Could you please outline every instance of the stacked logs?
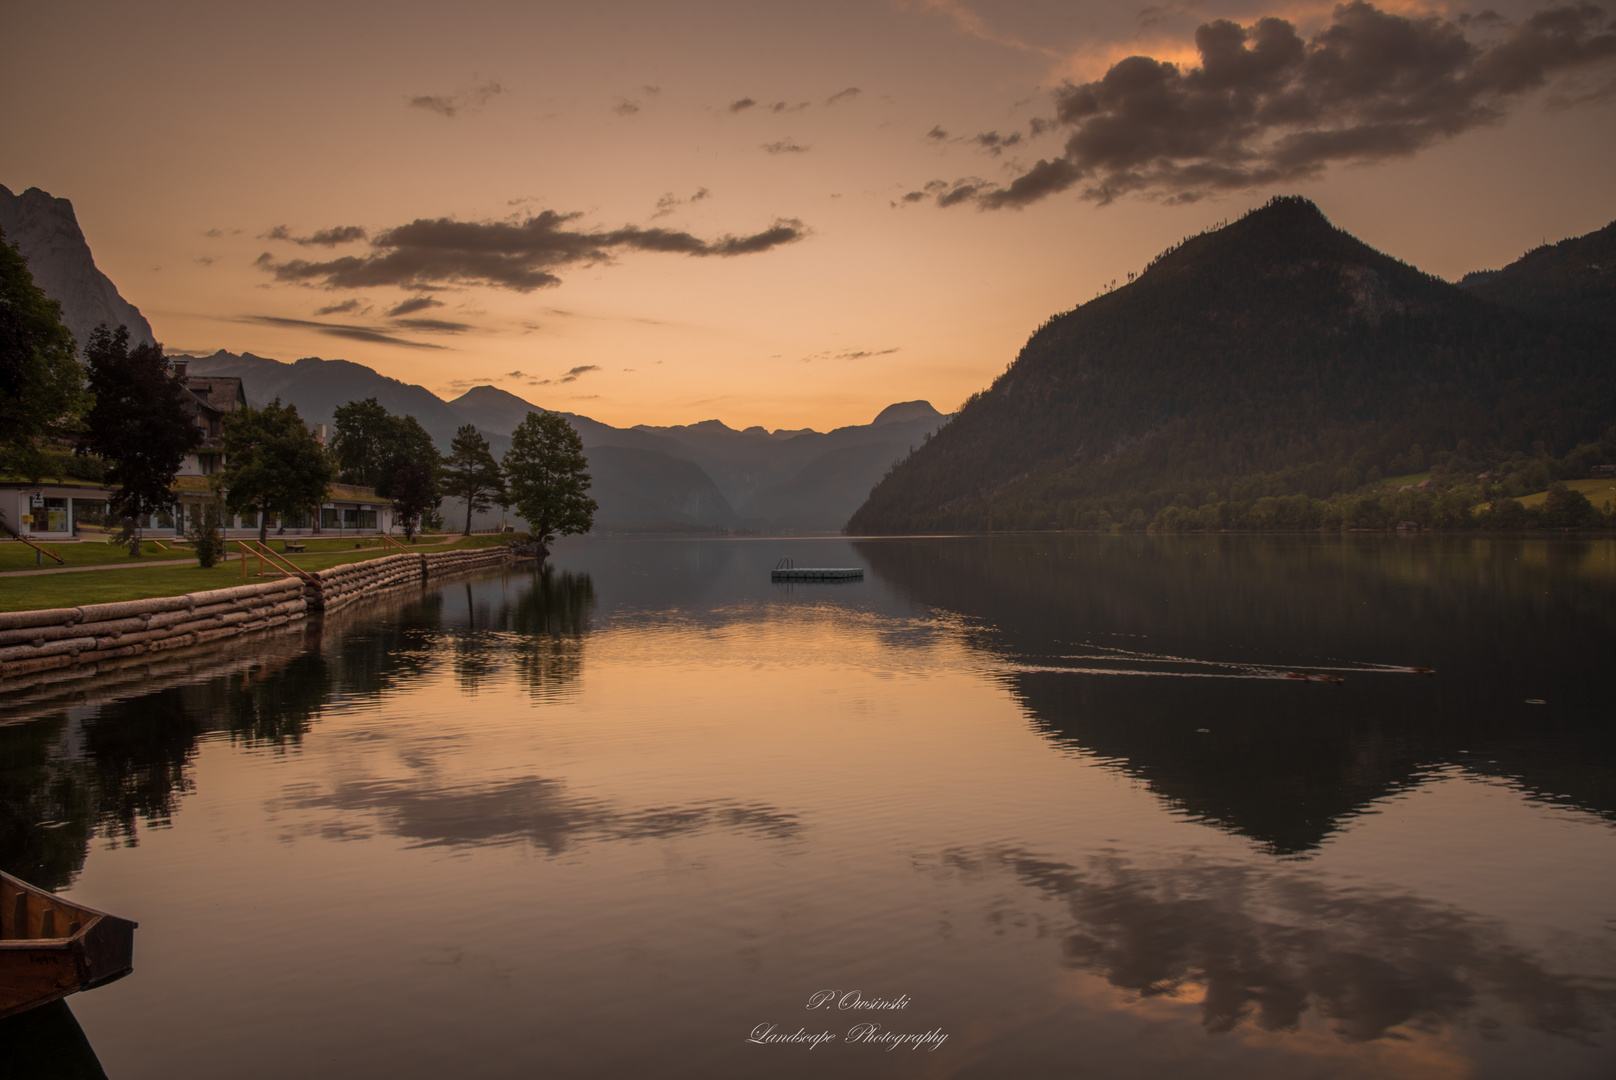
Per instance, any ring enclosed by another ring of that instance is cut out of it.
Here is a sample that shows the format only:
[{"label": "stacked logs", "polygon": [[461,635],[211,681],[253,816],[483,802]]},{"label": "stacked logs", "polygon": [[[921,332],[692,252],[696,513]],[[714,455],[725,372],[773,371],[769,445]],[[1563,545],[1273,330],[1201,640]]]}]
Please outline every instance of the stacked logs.
[{"label": "stacked logs", "polygon": [[476,571],[505,564],[513,558],[508,546],[428,554],[406,553],[341,565],[307,575],[303,592],[312,610],[334,611],[356,600],[407,585],[424,583],[427,579],[453,573]]},{"label": "stacked logs", "polygon": [[277,581],[168,597],[57,609],[0,613],[0,677],[19,675],[190,646],[272,627],[305,617],[308,606],[300,579],[289,578]]},{"label": "stacked logs", "polygon": [[513,555],[508,547],[424,554],[403,553],[264,583],[169,597],[66,608],[0,613],[0,678],[100,663],[118,658],[175,649],[278,626],[304,617],[308,611],[333,611],[359,599],[448,574],[477,571],[509,563]]}]

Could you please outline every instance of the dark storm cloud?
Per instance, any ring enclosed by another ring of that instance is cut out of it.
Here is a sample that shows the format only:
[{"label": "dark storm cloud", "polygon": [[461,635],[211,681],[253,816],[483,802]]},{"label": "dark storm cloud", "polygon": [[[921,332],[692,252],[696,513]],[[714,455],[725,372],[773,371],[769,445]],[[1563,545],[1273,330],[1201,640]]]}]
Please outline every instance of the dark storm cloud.
[{"label": "dark storm cloud", "polygon": [[[1316,176],[1333,163],[1361,164],[1408,156],[1479,126],[1500,122],[1521,96],[1544,87],[1564,72],[1609,64],[1616,55],[1616,38],[1604,9],[1588,3],[1549,7],[1514,25],[1488,31],[1491,45],[1469,40],[1465,23],[1434,17],[1405,18],[1359,0],[1336,7],[1331,24],[1307,41],[1285,19],[1263,18],[1247,28],[1222,19],[1200,26],[1194,35],[1201,65],[1186,68],[1140,55],[1121,60],[1094,82],[1063,85],[1055,91],[1056,124],[1068,133],[1063,154],[1037,163],[1006,186],[991,186],[973,200],[985,208],[1020,207],[1076,186],[1083,198],[1103,202],[1133,191],[1188,202],[1214,192]],[[1033,135],[1045,130],[1045,122],[1034,121]]]},{"label": "dark storm cloud", "polygon": [[452,119],[463,111],[479,109],[494,97],[506,91],[498,81],[489,81],[465,91],[449,95],[424,95],[407,98],[408,107],[422,109]]},{"label": "dark storm cloud", "polygon": [[296,259],[278,262],[267,252],[255,262],[282,282],[305,283],[339,290],[392,286],[420,289],[437,282],[490,285],[525,292],[561,283],[554,270],[577,264],[609,263],[623,252],[658,252],[700,257],[729,257],[758,253],[802,239],[809,232],[798,219],[780,219],[767,229],[748,236],[727,235],[709,241],[683,231],[632,226],[602,231],[583,231],[567,227],[581,215],[546,210],[521,222],[460,222],[448,218],[422,219],[381,232],[371,239],[369,253],[319,261]]},{"label": "dark storm cloud", "polygon": [[425,296],[417,296],[401,302],[387,312],[388,317],[397,317],[407,315],[433,307],[443,306],[442,302]]},{"label": "dark storm cloud", "polygon": [[326,335],[371,343],[392,345],[412,348],[439,349],[443,347],[427,343],[410,341],[387,334],[376,328],[270,316],[245,316],[239,321],[275,326],[311,329]]},{"label": "dark storm cloud", "polygon": [[860,88],[851,86],[830,96],[825,102],[826,106],[834,105],[843,100],[849,100],[857,96],[862,92]]},{"label": "dark storm cloud", "polygon": [[809,146],[798,144],[788,138],[767,144],[762,147],[768,154],[775,155],[793,153],[804,153],[809,151]]}]

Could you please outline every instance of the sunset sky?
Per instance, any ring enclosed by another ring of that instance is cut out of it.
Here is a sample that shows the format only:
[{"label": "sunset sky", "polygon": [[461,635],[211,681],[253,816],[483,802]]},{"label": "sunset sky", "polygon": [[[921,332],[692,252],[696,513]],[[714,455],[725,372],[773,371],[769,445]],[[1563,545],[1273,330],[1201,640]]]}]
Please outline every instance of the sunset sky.
[{"label": "sunset sky", "polygon": [[8,7],[0,184],[71,198],[99,265],[148,318],[167,350],[349,358],[451,398],[480,382],[617,425],[703,421],[791,428],[868,422],[886,403],[924,397],[946,412],[1001,371],[1038,323],[1140,269],[1163,247],[1282,193],[1305,193],[1336,223],[1387,253],[1447,278],[1504,264],[1531,247],[1605,226],[1616,210],[1616,5],[1271,2],[1215,0],[1191,7],[1102,2],[915,0],[803,3],[210,3],[61,1]]}]

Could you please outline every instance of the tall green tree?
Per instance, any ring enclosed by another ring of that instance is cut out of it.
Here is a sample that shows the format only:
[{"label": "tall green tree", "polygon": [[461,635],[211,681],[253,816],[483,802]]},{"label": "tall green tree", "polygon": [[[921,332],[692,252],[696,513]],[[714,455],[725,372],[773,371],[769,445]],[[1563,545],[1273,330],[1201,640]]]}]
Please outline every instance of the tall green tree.
[{"label": "tall green tree", "polygon": [[279,398],[261,409],[246,408],[224,418],[223,445],[226,463],[217,480],[225,493],[226,505],[233,514],[255,509],[259,516],[259,542],[266,541],[268,515],[284,516],[320,505],[328,494],[334,471],[330,460],[293,405],[282,405]]},{"label": "tall green tree", "polygon": [[36,482],[46,465],[37,445],[39,438],[66,435],[90,404],[83,371],[75,359],[75,341],[61,321],[60,305],[46,296],[34,283],[25,258],[0,235],[0,471],[19,473]]},{"label": "tall green tree", "polygon": [[512,443],[503,460],[509,494],[519,514],[528,521],[531,535],[547,556],[549,544],[555,537],[588,532],[598,503],[586,494],[591,483],[581,439],[564,417],[554,413],[529,413],[512,434]]},{"label": "tall green tree", "polygon": [[144,343],[129,348],[127,327],[121,326],[112,332],[103,324],[92,335],[85,352],[94,405],[86,416],[79,447],[107,461],[106,481],[113,489],[109,501],[112,514],[125,520],[132,555],[139,555],[139,517],[173,505],[172,482],[186,454],[201,444],[202,433],[194,421],[194,410],[181,379],[175,376],[159,345]]},{"label": "tall green tree", "polygon": [[440,488],[440,458],[429,433],[412,415],[394,416],[373,398],[348,403],[335,410],[332,448],[343,482],[370,486],[393,503],[396,518],[404,525],[406,535],[412,538],[422,519],[437,509],[442,499]]},{"label": "tall green tree", "polygon": [[470,536],[473,512],[486,509],[496,504],[506,508],[510,505],[503,474],[486,440],[472,424],[459,427],[444,465],[442,476],[442,489],[445,495],[464,499],[467,505],[464,535]]}]

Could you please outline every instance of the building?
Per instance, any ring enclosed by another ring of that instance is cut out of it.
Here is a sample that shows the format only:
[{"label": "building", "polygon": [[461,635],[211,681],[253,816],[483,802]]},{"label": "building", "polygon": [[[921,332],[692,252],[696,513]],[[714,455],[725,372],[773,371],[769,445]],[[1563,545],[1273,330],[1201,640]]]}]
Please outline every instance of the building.
[{"label": "building", "polygon": [[[183,536],[188,525],[200,520],[204,505],[214,499],[210,478],[223,467],[223,424],[226,417],[248,404],[240,377],[186,377],[185,361],[175,362],[176,375],[186,378],[187,406],[203,435],[202,443],[181,464],[172,488],[177,502],[171,511],[150,515],[140,523],[150,537]],[[0,528],[38,540],[72,540],[84,531],[105,529],[109,489],[94,481],[57,478],[36,485],[0,476]],[[393,531],[391,501],[362,486],[333,484],[327,502],[302,514],[270,519],[269,531],[276,535],[357,535]],[[258,514],[252,512],[231,518],[224,531],[229,538],[255,538],[259,529]]]}]

